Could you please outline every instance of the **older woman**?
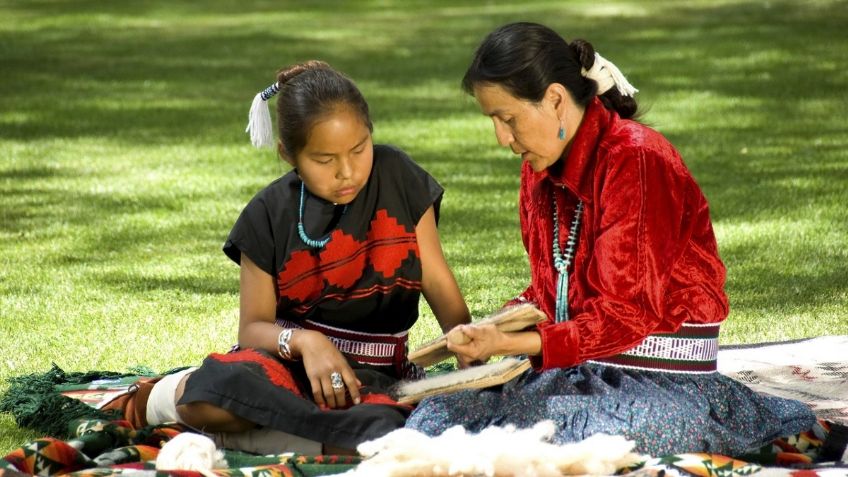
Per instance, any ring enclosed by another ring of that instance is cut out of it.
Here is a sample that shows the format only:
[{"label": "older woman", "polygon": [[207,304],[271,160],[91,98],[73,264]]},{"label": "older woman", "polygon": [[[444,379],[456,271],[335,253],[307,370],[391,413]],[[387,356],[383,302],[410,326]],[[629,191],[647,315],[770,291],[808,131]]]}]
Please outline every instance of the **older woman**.
[{"label": "older woman", "polygon": [[535,367],[503,387],[445,395],[424,400],[406,422],[408,426],[434,435],[457,423],[475,432],[489,425],[527,426],[547,418],[557,423],[555,442],[577,441],[598,432],[623,435],[636,441],[636,451],[657,454],[701,451],[737,455],[782,436],[809,429],[815,416],[800,402],[758,395],[748,388],[716,372],[717,338],[729,308],[724,290],[725,270],[719,256],[706,200],[677,151],[661,134],[633,120],[637,110],[633,88],[614,65],[596,53],[589,42],[578,40],[569,44],[553,30],[539,24],[513,23],[493,31],[480,45],[462,83],[492,121],[498,142],[520,156],[523,162],[519,203],[522,233],[531,268],[531,285],[515,300],[535,303],[549,318],[534,330],[503,333],[492,326],[463,325],[459,328],[471,341],[448,346],[466,359],[485,359],[494,355],[528,355]]}]

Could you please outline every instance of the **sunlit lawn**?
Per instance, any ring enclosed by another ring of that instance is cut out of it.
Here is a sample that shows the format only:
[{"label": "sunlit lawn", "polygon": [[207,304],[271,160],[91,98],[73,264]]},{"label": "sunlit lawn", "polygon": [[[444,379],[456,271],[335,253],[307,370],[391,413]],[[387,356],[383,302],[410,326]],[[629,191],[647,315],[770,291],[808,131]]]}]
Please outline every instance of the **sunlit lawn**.
[{"label": "sunlit lawn", "polygon": [[[400,145],[447,187],[440,228],[446,252],[475,317],[486,314],[526,287],[528,275],[517,222],[518,161],[495,143],[490,124],[458,87],[475,45],[495,26],[519,19],[546,23],[570,38],[587,37],[638,86],[646,120],[676,143],[709,199],[722,255],[727,265],[732,312],[723,334],[723,343],[779,340],[848,332],[848,211],[848,142],[846,102],[848,51],[848,1],[528,2],[501,5],[496,2],[350,2],[307,6],[281,1],[132,2],[58,1],[0,1],[0,378],[47,370],[53,361],[66,370],[124,370],[139,363],[160,370],[199,362],[207,352],[224,350],[236,339],[237,269],[219,249],[243,205],[259,189],[286,170],[271,153],[251,149],[243,131],[251,96],[272,82],[277,67],[309,58],[325,59],[355,79],[371,103],[377,141]],[[0,417],[0,455],[36,435],[18,429],[6,415]],[[422,304],[422,319],[412,332],[414,344],[437,334],[431,312]]]}]

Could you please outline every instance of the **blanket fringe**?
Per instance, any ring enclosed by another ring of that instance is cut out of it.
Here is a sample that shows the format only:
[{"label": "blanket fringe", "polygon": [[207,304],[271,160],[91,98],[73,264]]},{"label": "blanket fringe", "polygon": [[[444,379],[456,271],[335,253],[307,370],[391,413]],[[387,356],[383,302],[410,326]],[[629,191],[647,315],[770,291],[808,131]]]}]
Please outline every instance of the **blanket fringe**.
[{"label": "blanket fringe", "polygon": [[103,411],[93,408],[78,400],[61,395],[55,389],[56,385],[83,384],[99,379],[120,378],[130,376],[154,375],[148,368],[135,368],[132,373],[121,373],[105,371],[79,372],[66,373],[53,362],[51,369],[44,373],[35,373],[8,379],[9,388],[0,400],[0,412],[11,413],[19,426],[29,428],[53,437],[64,438],[72,437],[71,423],[79,419],[102,419],[111,420],[123,418],[118,411]]}]

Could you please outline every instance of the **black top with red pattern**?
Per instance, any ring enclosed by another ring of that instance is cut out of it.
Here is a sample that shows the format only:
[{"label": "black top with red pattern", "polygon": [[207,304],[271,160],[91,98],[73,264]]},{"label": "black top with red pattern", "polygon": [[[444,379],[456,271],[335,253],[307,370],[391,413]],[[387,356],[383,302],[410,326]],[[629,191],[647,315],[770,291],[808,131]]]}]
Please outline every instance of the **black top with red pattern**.
[{"label": "black top with red pattern", "polygon": [[274,277],[277,285],[277,318],[297,322],[307,320],[352,331],[371,333],[397,333],[410,329],[417,319],[422,273],[415,227],[424,212],[433,204],[437,217],[443,190],[437,181],[400,150],[387,145],[375,145],[373,167],[367,185],[345,209],[306,192],[304,224],[308,237],[316,239],[329,235],[329,243],[315,250],[300,240],[297,229],[301,181],[294,170],[277,179],[257,194],[247,205],[236,222],[223,248],[225,253],[238,264],[242,252],[262,269]]}]

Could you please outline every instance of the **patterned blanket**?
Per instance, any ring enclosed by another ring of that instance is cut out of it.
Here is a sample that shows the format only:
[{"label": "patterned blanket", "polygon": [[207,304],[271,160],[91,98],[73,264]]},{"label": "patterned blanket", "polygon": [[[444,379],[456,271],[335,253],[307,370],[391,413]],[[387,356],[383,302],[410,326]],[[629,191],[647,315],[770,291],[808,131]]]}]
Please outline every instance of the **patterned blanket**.
[{"label": "patterned blanket", "polygon": [[[161,448],[165,443],[183,430],[178,426],[153,426],[136,430],[125,421],[90,420],[75,422],[75,435],[72,439],[42,438],[29,442],[0,459],[0,477],[48,476],[61,475],[72,477],[101,477],[131,474],[135,477],[207,477],[195,471],[156,471],[155,462]],[[770,475],[791,475],[795,477],[834,476],[848,475],[848,468],[834,462],[824,463],[817,462],[830,429],[826,422],[821,421],[812,431],[778,441],[740,459],[708,454],[685,454],[664,456],[648,460],[630,468],[620,469],[619,474],[628,477],[741,477],[768,471]],[[228,467],[214,470],[215,477],[275,477],[332,475],[354,470],[362,458],[347,456],[304,456],[292,454],[258,456],[226,450],[224,454]]]},{"label": "patterned blanket", "polygon": [[[842,455],[848,436],[848,350],[848,336],[818,338],[787,343],[772,343],[721,348],[719,360],[720,371],[747,384],[758,391],[802,400],[810,405],[821,419],[813,430],[775,442],[757,451],[735,459],[722,455],[694,454],[659,456],[617,473],[626,477],[731,477],[739,476],[772,477],[848,476],[848,457]],[[127,422],[105,414],[97,409],[105,401],[126,390],[135,377],[150,373],[65,373],[56,367],[43,375],[23,377],[16,383],[26,385],[28,391],[14,396],[6,395],[0,403],[0,410],[14,413],[19,424],[39,429],[48,434],[67,438],[43,438],[27,443],[0,459],[0,477],[68,475],[76,477],[104,477],[131,473],[140,477],[202,477],[201,473],[188,471],[156,471],[155,460],[162,445],[183,430],[178,426],[160,426],[135,429]],[[357,457],[280,455],[261,456],[225,451],[228,468],[213,470],[219,477],[263,477],[332,475],[354,470],[361,459]],[[44,402],[36,404],[30,399],[35,389],[59,391]]]},{"label": "patterned blanket", "polygon": [[[155,460],[163,444],[183,430],[177,426],[158,426],[135,430],[125,422],[115,421],[92,420],[78,422],[78,436],[66,441],[53,438],[45,438],[34,440],[15,450],[0,460],[0,477],[48,476],[63,475],[74,477],[102,477],[129,474],[139,477],[205,477],[201,473],[192,471],[156,471]],[[230,468],[214,470],[216,475],[222,477],[278,477],[332,475],[354,468],[360,461],[358,457],[340,456],[299,456],[292,454],[268,456],[256,456],[244,453],[225,451],[225,458]]]},{"label": "patterned blanket", "polygon": [[746,384],[757,391],[782,397],[799,400],[809,405],[819,418],[848,425],[848,336],[827,336],[790,342],[724,347],[719,351],[718,366],[720,372]]}]

